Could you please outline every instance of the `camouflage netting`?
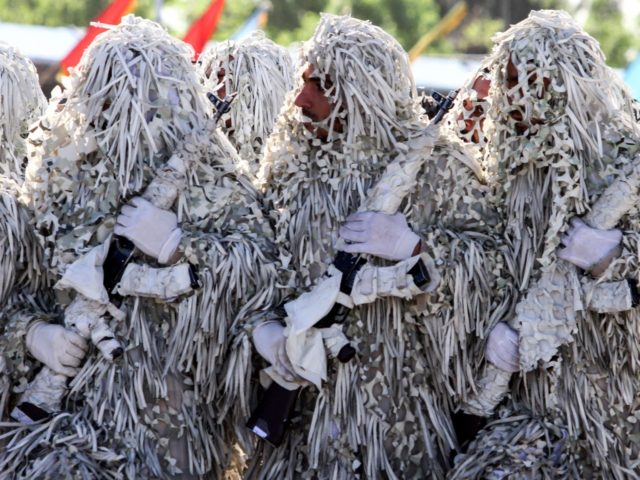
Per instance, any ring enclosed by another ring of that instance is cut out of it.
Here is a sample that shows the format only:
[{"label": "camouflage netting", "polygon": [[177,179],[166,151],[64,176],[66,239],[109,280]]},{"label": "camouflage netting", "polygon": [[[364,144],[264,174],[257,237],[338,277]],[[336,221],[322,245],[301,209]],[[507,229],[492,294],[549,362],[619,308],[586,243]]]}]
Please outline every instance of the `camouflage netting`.
[{"label": "camouflage netting", "polygon": [[283,104],[286,93],[293,87],[293,67],[291,57],[287,49],[278,45],[266,38],[262,32],[255,33],[239,41],[230,40],[219,43],[204,52],[200,58],[198,70],[202,81],[207,90],[217,92],[221,88],[229,95],[236,92],[237,96],[233,102],[230,111],[221,119],[221,127],[238,152],[241,159],[247,162],[252,173],[257,173],[267,139],[271,132]]},{"label": "camouflage netting", "polygon": [[38,119],[46,107],[46,99],[40,87],[39,80],[35,67],[31,61],[9,45],[0,42],[0,173],[22,183],[27,160],[27,146],[26,139],[30,125]]},{"label": "camouflage netting", "polygon": [[[638,253],[637,184],[632,201],[625,201],[625,208],[607,198],[595,203],[610,184],[633,177],[638,166],[638,127],[633,120],[631,98],[618,76],[606,66],[599,44],[582,30],[564,11],[532,11],[528,18],[495,37],[496,46],[487,62],[492,71],[491,106],[486,124],[487,144],[486,165],[506,222],[506,239],[516,260],[513,271],[522,296],[510,323],[519,333],[521,369],[540,368],[518,378],[513,391],[513,408],[547,425],[551,423],[567,433],[567,440],[581,455],[570,468],[565,461],[549,463],[553,442],[540,449],[538,437],[526,434],[529,423],[511,424],[518,432],[503,436],[490,430],[471,447],[468,458],[476,458],[472,478],[486,478],[486,467],[497,464],[503,471],[503,478],[628,478],[638,476],[637,420],[639,383],[638,316],[630,302],[621,302],[627,279],[638,279]],[[618,227],[624,230],[623,254],[596,280],[557,258],[555,252],[571,218],[583,215],[596,228]],[[501,466],[490,453],[505,450],[533,449],[535,459],[510,455]],[[597,219],[609,217],[611,225]]]},{"label": "camouflage netting", "polygon": [[[250,182],[237,169],[237,155],[227,140],[211,125],[211,110],[191,62],[192,48],[172,38],[156,23],[129,16],[94,41],[61,90],[55,94],[48,112],[31,136],[32,151],[25,182],[25,199],[35,211],[37,229],[51,270],[59,279],[71,263],[105,241],[121,208],[132,196],[143,195],[152,178],[170,179],[164,198],[152,198],[176,211],[183,231],[183,259],[199,267],[203,288],[190,298],[164,301],[134,296],[124,297],[118,307],[127,314],[123,322],[107,317],[112,328],[125,347],[124,356],[112,364],[93,348],[78,376],[74,378],[63,406],[64,412],[42,426],[15,428],[4,434],[12,441],[0,458],[0,470],[32,478],[37,472],[54,476],[70,470],[80,478],[91,478],[98,470],[104,477],[151,478],[218,476],[230,465],[234,442],[233,426],[247,418],[250,369],[250,345],[241,325],[252,312],[268,304],[274,293],[274,267],[270,255],[269,228],[262,216],[258,196]],[[187,170],[182,174],[167,163],[172,154]],[[153,260],[136,255],[135,262],[157,266]],[[60,299],[75,293],[66,289]]]},{"label": "camouflage netting", "polygon": [[497,418],[490,422],[469,447],[469,453],[458,455],[455,460],[455,466],[446,477],[452,480],[473,479],[495,480],[518,479],[567,479],[590,478],[579,471],[578,465],[584,452],[580,452],[562,425],[557,425],[550,421],[524,414],[518,415],[504,408]]},{"label": "camouflage netting", "polygon": [[50,283],[42,264],[42,252],[30,222],[31,218],[28,211],[17,199],[19,195],[19,188],[14,181],[0,176],[0,234],[3,240],[0,244],[0,266],[2,273],[0,288],[0,381],[0,418],[5,421],[11,408],[10,395],[22,390],[37,366],[26,352],[24,339],[29,325],[35,318],[46,318],[45,312],[50,302],[46,292]]},{"label": "camouflage netting", "polygon": [[[390,35],[368,23],[348,17],[324,15],[312,39],[305,44],[297,79],[310,63],[333,108],[328,120],[311,123],[293,103],[302,83],[287,96],[283,112],[268,143],[261,177],[276,225],[276,236],[288,269],[283,281],[297,297],[324,274],[334,255],[338,227],[350,213],[379,204],[383,210],[389,198],[368,197],[371,187],[379,180],[390,161],[398,168],[392,181],[408,182],[408,198],[399,197],[400,210],[423,239],[423,252],[434,259],[442,282],[416,303],[389,297],[354,309],[347,322],[346,333],[358,350],[358,357],[345,365],[332,361],[328,379],[319,393],[314,387],[303,390],[300,414],[280,449],[262,448],[254,456],[248,475],[263,478],[395,478],[442,477],[448,466],[450,452],[458,446],[449,415],[455,404],[472,386],[474,371],[482,356],[482,341],[477,341],[500,316],[502,300],[493,283],[494,273],[503,268],[498,242],[492,237],[497,217],[483,202],[489,192],[481,177],[477,159],[468,157],[462,142],[450,146],[422,119],[406,54]],[[417,159],[420,170],[407,180],[403,169]],[[326,128],[328,140],[322,141],[310,130]],[[375,192],[393,197],[395,192],[379,188]],[[389,264],[370,257],[371,264]]]},{"label": "camouflage netting", "polygon": [[25,350],[24,338],[29,325],[34,319],[46,317],[45,311],[48,304],[46,292],[49,286],[46,273],[42,268],[42,250],[33,232],[28,212],[18,199],[27,157],[27,145],[26,138],[30,126],[44,110],[46,100],[40,88],[37,74],[34,65],[14,48],[5,44],[0,44],[0,235],[0,267],[2,274],[0,286],[0,416],[4,421],[12,407],[11,394],[22,390],[36,366]]}]

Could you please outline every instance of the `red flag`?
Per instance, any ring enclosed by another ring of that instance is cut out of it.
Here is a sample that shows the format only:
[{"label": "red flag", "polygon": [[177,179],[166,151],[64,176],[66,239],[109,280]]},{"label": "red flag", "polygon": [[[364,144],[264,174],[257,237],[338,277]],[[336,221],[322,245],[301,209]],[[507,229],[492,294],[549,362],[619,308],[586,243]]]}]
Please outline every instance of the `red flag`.
[{"label": "red flag", "polygon": [[[118,24],[123,16],[134,11],[136,0],[114,0],[92,21],[101,23],[114,25]],[[85,50],[99,33],[102,33],[105,29],[92,26],[89,26],[84,37],[80,41],[65,57],[60,63],[61,69],[61,73],[65,75],[68,74],[68,69],[77,65],[81,57]]]},{"label": "red flag", "polygon": [[223,10],[224,4],[224,0],[213,0],[207,10],[191,26],[183,39],[187,43],[191,44],[194,48],[195,52],[195,60],[199,56],[208,40],[214,33]]}]

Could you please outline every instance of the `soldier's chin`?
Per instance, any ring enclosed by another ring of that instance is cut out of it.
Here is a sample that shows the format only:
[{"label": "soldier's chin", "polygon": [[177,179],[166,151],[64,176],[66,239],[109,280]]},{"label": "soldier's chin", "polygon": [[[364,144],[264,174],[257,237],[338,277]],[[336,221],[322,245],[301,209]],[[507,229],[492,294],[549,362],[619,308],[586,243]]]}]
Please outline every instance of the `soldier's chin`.
[{"label": "soldier's chin", "polygon": [[312,122],[304,122],[303,125],[307,131],[308,131],[319,139],[322,140],[326,140],[328,136],[328,132],[326,129],[318,127]]}]

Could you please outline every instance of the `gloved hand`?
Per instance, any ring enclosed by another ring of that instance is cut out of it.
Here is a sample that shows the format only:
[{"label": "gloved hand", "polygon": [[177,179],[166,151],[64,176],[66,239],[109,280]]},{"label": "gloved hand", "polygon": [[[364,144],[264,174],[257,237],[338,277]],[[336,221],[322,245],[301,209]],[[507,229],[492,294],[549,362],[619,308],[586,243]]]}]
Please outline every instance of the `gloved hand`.
[{"label": "gloved hand", "polygon": [[117,218],[117,223],[114,230],[116,234],[125,237],[134,243],[136,247],[146,254],[156,259],[161,263],[166,264],[175,252],[179,245],[182,233],[177,224],[177,216],[173,212],[160,209],[141,197],[134,197],[128,205],[123,206],[120,214]]},{"label": "gloved hand", "polygon": [[390,260],[403,260],[411,257],[420,239],[409,227],[403,214],[399,213],[392,215],[376,212],[359,212],[349,216],[339,232],[341,240],[347,242],[342,248],[345,252],[354,253],[366,253]]},{"label": "gloved hand", "polygon": [[605,230],[601,230],[590,227],[578,218],[571,219],[571,226],[562,239],[564,247],[558,250],[558,257],[571,263],[585,270],[590,270],[608,257],[613,258],[613,256],[619,255],[622,233],[619,229]]},{"label": "gloved hand", "polygon": [[30,327],[26,337],[26,345],[30,353],[38,360],[55,372],[70,377],[76,376],[87,349],[87,344],[84,338],[60,325],[37,322]]},{"label": "gloved hand", "polygon": [[494,365],[504,371],[513,373],[520,370],[519,361],[519,350],[518,333],[504,322],[499,322],[492,330],[489,335],[485,348],[485,358]]}]

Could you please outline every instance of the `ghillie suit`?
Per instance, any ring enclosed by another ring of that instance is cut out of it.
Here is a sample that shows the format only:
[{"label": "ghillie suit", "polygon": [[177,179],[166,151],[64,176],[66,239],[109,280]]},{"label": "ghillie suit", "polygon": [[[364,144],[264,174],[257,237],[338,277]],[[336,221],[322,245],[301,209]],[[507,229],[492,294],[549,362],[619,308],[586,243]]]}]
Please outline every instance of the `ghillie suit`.
[{"label": "ghillie suit", "polygon": [[46,312],[50,303],[45,294],[47,287],[46,275],[42,268],[42,251],[30,225],[30,214],[18,199],[26,165],[27,151],[26,137],[30,126],[44,111],[46,100],[40,88],[36,70],[31,61],[7,44],[0,43],[0,226],[2,242],[0,249],[2,280],[0,284],[0,392],[0,415],[4,421],[10,408],[9,397],[25,386],[38,364],[27,355],[24,338],[31,322],[39,318],[47,318]]},{"label": "ghillie suit", "polygon": [[[283,445],[276,450],[261,444],[253,458],[248,474],[251,478],[441,478],[448,465],[448,455],[457,445],[449,417],[451,393],[440,382],[440,371],[433,373],[434,365],[453,364],[463,378],[473,378],[469,371],[481,354],[480,348],[467,353],[465,335],[474,330],[484,331],[490,322],[492,271],[501,260],[490,235],[496,217],[483,207],[483,195],[489,191],[472,169],[450,152],[464,159],[464,153],[443,143],[439,154],[431,158],[437,135],[422,118],[406,54],[391,36],[369,23],[350,18],[324,15],[312,39],[304,47],[303,61],[315,66],[313,72],[333,107],[330,117],[313,125],[328,130],[326,142],[314,136],[294,102],[296,91],[290,93],[269,142],[260,178],[266,189],[265,199],[272,205],[277,239],[289,270],[283,281],[296,298],[322,277],[337,251],[334,246],[338,228],[346,216],[358,210],[386,167],[394,160],[401,167],[414,158],[425,159],[407,197],[402,199],[400,209],[422,239],[423,251],[430,260],[431,282],[417,303],[389,297],[353,309],[344,331],[358,350],[357,358],[346,364],[332,363],[320,392],[312,386],[301,391],[301,418],[295,421]],[[390,265],[385,261],[369,257],[370,264]]]},{"label": "ghillie suit", "polygon": [[[95,350],[90,352],[81,372],[73,379],[61,412],[43,426],[16,428],[12,445],[3,452],[0,470],[30,477],[39,475],[62,476],[71,472],[78,477],[168,478],[219,477],[229,464],[235,438],[230,424],[247,415],[250,341],[236,334],[246,316],[270,300],[275,275],[269,255],[268,226],[262,218],[259,200],[250,182],[237,171],[235,153],[225,137],[213,128],[208,104],[191,63],[192,51],[186,44],[172,39],[158,24],[128,16],[120,24],[96,38],[53,101],[54,107],[30,138],[34,148],[25,180],[25,197],[35,212],[36,225],[52,272],[64,279],[75,263],[104,248],[122,206],[132,197],[154,193],[153,202],[166,201],[165,209],[174,209],[182,225],[182,263],[159,269],[155,261],[137,254],[134,263],[142,274],[126,291],[119,285],[120,300],[111,298],[125,314],[123,321],[103,316],[125,349],[121,358],[111,363]],[[173,285],[157,283],[162,273],[179,268],[186,261],[198,267],[203,288],[186,299],[166,292]],[[154,293],[136,291],[148,284],[157,285]],[[62,292],[76,301],[80,294],[66,288]],[[94,300],[90,307],[104,313],[104,305]]]},{"label": "ghillie suit", "polygon": [[[517,288],[512,276],[513,262],[510,251],[503,241],[503,223],[499,216],[500,209],[495,194],[487,184],[487,174],[483,161],[487,142],[483,127],[491,104],[486,91],[489,84],[489,72],[485,66],[468,79],[458,91],[451,110],[447,113],[440,130],[440,137],[429,163],[436,163],[436,170],[424,178],[448,177],[457,174],[454,170],[448,173],[446,169],[457,169],[461,163],[480,184],[463,198],[454,197],[450,204],[445,203],[431,223],[440,223],[469,231],[470,235],[484,236],[483,244],[492,263],[485,266],[486,283],[482,285],[479,294],[493,296],[491,302],[484,298],[479,302],[474,298],[477,317],[472,317],[470,322],[460,325],[446,317],[440,323],[428,322],[433,332],[432,348],[439,352],[434,358],[432,372],[437,372],[435,384],[445,398],[448,393],[452,409],[458,412],[454,421],[462,450],[477,430],[485,422],[478,418],[469,418],[460,410],[482,387],[478,382],[478,373],[486,367],[484,350],[488,334],[500,319],[505,320],[513,309],[517,298]],[[431,186],[421,186],[425,198],[440,198],[441,193],[429,193]]]},{"label": "ghillie suit", "polygon": [[[637,212],[638,128],[633,120],[630,96],[614,72],[607,67],[597,42],[587,34],[564,12],[540,11],[495,37],[496,45],[488,61],[493,78],[487,134],[487,167],[505,218],[506,238],[516,260],[513,272],[522,295],[509,323],[519,334],[520,367],[525,373],[512,386],[512,417],[507,416],[483,432],[451,477],[458,478],[486,478],[487,466],[497,465],[484,449],[529,451],[528,455],[507,455],[500,466],[508,478],[627,478],[637,476],[639,383],[638,316],[629,280],[638,280],[638,217]],[[613,227],[594,214],[603,211],[624,232],[622,255],[596,280],[556,256],[561,234],[573,216],[583,216],[602,229]],[[623,202],[612,202],[604,190],[616,181],[637,186]],[[526,435],[528,422],[518,421],[519,414],[545,418],[535,427],[548,429],[548,440],[540,443],[538,435]],[[474,475],[468,475],[464,466],[474,462]],[[553,451],[565,449],[554,461],[548,461]],[[496,430],[511,430],[502,436]],[[508,72],[517,69],[517,78]]]},{"label": "ghillie suit", "polygon": [[14,400],[12,396],[24,389],[38,365],[27,353],[25,345],[25,338],[29,325],[37,319],[48,320],[47,310],[52,301],[46,293],[49,283],[42,265],[42,250],[33,231],[30,213],[19,201],[20,190],[14,181],[0,177],[0,234],[3,240],[0,244],[0,266],[2,273],[0,289],[0,416],[3,421],[7,420]]},{"label": "ghillie suit", "polygon": [[223,91],[228,95],[236,92],[237,96],[233,102],[230,111],[224,115],[220,123],[222,129],[238,152],[241,159],[247,163],[251,172],[255,175],[258,171],[267,139],[271,133],[282,106],[286,93],[290,91],[293,85],[293,68],[291,56],[287,50],[266,38],[262,32],[257,32],[243,40],[235,41],[231,40],[219,43],[208,50],[200,57],[198,70],[205,88],[210,91]]},{"label": "ghillie suit", "polygon": [[47,104],[46,99],[40,87],[38,76],[33,63],[12,47],[0,42],[0,174],[10,178],[21,184],[24,176],[24,171],[27,161],[27,145],[26,138],[28,134],[30,125],[36,121],[44,111]]},{"label": "ghillie suit", "polygon": [[[29,355],[26,346],[26,338],[29,328],[39,321],[48,321],[54,316],[49,310],[52,304],[51,298],[47,293],[50,284],[46,270],[43,266],[42,249],[33,231],[30,213],[19,200],[27,153],[26,137],[30,126],[43,112],[46,102],[39,85],[37,74],[32,62],[8,45],[0,43],[0,107],[2,114],[0,121],[0,143],[0,228],[2,240],[0,247],[0,263],[2,279],[0,287],[0,417],[3,422],[10,421],[9,412],[13,409],[16,399],[33,377],[40,364]],[[6,443],[0,438],[1,449]]]}]

